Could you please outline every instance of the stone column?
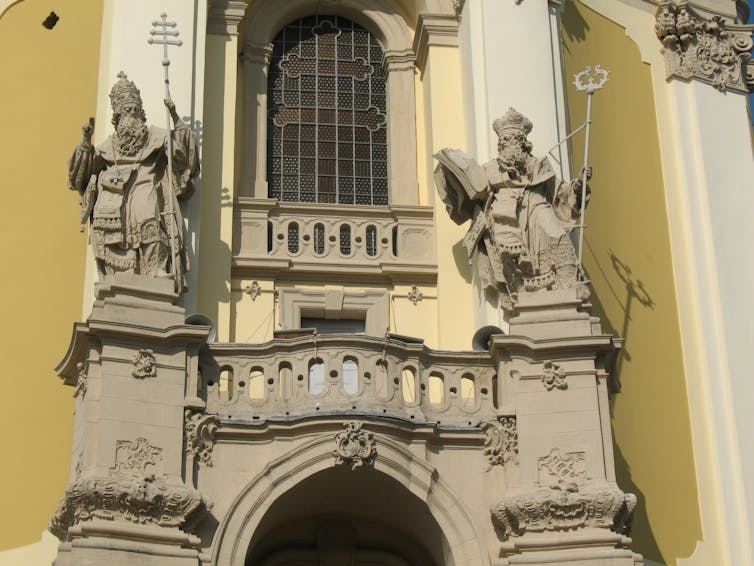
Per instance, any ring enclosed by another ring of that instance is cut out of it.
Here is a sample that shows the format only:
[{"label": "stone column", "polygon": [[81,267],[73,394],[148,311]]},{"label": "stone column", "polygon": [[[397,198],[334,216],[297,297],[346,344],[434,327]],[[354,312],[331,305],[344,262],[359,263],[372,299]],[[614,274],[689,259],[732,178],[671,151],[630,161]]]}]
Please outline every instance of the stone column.
[{"label": "stone column", "polygon": [[185,483],[183,446],[185,397],[197,397],[187,392],[187,354],[206,341],[210,328],[184,325],[184,309],[178,306],[172,280],[121,274],[106,278],[96,289],[96,300],[89,320],[76,325],[69,351],[57,371],[67,385],[76,386],[76,410],[71,482],[49,528],[61,541],[56,565],[91,564],[154,564],[154,556],[159,556],[161,565],[197,564],[200,540],[191,534],[194,524],[206,513],[207,503],[193,485]]}]

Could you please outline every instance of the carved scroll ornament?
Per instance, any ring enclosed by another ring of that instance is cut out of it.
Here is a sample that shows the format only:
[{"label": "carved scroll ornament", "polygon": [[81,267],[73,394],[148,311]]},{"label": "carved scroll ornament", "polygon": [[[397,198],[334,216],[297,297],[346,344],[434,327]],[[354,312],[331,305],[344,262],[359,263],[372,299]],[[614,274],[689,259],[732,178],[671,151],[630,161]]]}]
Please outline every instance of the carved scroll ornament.
[{"label": "carved scroll ornament", "polygon": [[196,413],[187,409],[185,412],[185,427],[186,449],[186,454],[192,454],[197,458],[199,462],[207,466],[212,466],[212,455],[215,439],[215,434],[219,426],[218,420],[217,416],[203,413]]},{"label": "carved scroll ornament", "polygon": [[656,15],[655,33],[663,45],[663,54],[665,58],[667,78],[679,78],[685,80],[697,79],[713,86],[721,91],[729,90],[742,93],[754,91],[754,64],[751,60],[753,25],[743,25],[728,23],[717,15],[709,19],[699,15],[685,0],[678,2],[661,2]]},{"label": "carved scroll ornament", "polygon": [[333,453],[336,465],[348,465],[354,470],[360,467],[372,465],[377,454],[376,444],[372,433],[362,429],[362,423],[355,421],[344,423],[345,431],[337,434],[335,438],[336,444],[336,449]]},{"label": "carved scroll ornament", "polygon": [[481,427],[485,434],[485,440],[483,452],[489,463],[490,467],[497,465],[503,465],[511,461],[517,462],[518,458],[518,438],[516,421],[516,417],[500,417],[499,420],[490,421],[481,424]]}]

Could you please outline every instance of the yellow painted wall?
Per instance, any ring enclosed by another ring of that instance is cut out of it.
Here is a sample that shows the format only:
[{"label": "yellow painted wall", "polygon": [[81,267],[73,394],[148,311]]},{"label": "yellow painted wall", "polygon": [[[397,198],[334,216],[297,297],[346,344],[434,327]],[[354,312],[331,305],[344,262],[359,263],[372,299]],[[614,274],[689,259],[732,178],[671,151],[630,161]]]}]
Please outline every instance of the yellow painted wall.
[{"label": "yellow painted wall", "polygon": [[[692,554],[702,533],[682,354],[654,100],[649,67],[643,63],[637,46],[625,35],[626,30],[573,0],[566,1],[563,16],[564,51],[571,127],[575,128],[585,120],[586,97],[570,84],[571,77],[588,65],[598,64],[611,71],[609,83],[593,98],[593,119],[590,161],[594,169],[592,200],[588,212],[584,262],[593,286],[593,302],[606,330],[625,338],[625,347],[617,365],[623,391],[613,399],[612,408],[618,482],[624,490],[635,493],[639,499],[633,526],[634,549],[650,560],[671,565]],[[575,137],[573,144],[574,164],[583,164],[584,135]]]},{"label": "yellow painted wall", "polygon": [[[79,232],[78,194],[67,189],[66,161],[81,135],[80,126],[95,112],[102,10],[102,1],[80,0],[53,3],[36,0],[25,0],[10,7],[0,18],[0,109],[3,201],[0,210],[0,260],[3,266],[0,288],[3,322],[0,357],[3,361],[4,404],[0,416],[0,427],[4,432],[4,455],[0,473],[0,508],[3,518],[0,533],[0,551],[38,541],[64,492],[69,476],[73,418],[73,389],[61,385],[53,370],[66,350],[74,321],[81,318],[86,235]],[[41,24],[53,8],[61,18],[53,30],[47,30]]]}]

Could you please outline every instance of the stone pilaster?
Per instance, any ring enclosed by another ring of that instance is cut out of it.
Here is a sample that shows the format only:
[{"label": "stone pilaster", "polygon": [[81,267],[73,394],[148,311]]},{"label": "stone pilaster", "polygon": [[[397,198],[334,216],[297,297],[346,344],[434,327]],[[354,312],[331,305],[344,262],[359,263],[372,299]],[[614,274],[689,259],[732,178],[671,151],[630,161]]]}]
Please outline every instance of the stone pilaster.
[{"label": "stone pilaster", "polygon": [[150,555],[160,555],[162,564],[197,564],[199,539],[191,533],[206,512],[208,504],[199,491],[185,481],[183,447],[187,363],[190,354],[206,340],[210,328],[183,324],[185,315],[173,290],[173,280],[119,274],[108,278],[98,285],[91,317],[84,323],[76,324],[69,351],[57,371],[67,385],[77,386],[73,461],[75,465],[70,483],[49,528],[62,542],[56,564],[152,564]]},{"label": "stone pilaster", "polygon": [[599,321],[589,314],[589,305],[578,299],[576,289],[520,294],[515,315],[510,322],[510,334],[492,336],[490,349],[498,365],[498,405],[505,418],[502,422],[500,446],[513,446],[512,439],[515,433],[515,457],[503,457],[508,488],[504,497],[491,508],[491,517],[501,539],[500,555],[511,563],[584,564],[630,566],[641,562],[641,558],[630,550],[628,532],[636,497],[621,491],[615,481],[608,399],[612,369],[621,341],[600,331]]}]

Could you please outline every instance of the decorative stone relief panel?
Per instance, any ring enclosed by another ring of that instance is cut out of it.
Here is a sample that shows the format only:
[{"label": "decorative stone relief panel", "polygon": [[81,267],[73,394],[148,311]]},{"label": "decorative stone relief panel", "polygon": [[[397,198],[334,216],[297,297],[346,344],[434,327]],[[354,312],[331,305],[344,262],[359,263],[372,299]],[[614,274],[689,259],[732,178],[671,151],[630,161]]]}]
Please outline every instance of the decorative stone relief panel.
[{"label": "decorative stone relief panel", "polygon": [[362,428],[362,423],[357,421],[351,421],[344,424],[345,431],[337,434],[335,438],[336,448],[333,452],[336,465],[348,465],[354,470],[360,467],[372,465],[377,455],[376,443],[372,434]]},{"label": "decorative stone relief panel", "polygon": [[665,1],[660,4],[656,14],[655,32],[663,45],[662,51],[666,62],[667,79],[678,78],[685,80],[696,79],[711,85],[722,91],[730,90],[742,93],[754,91],[754,64],[751,60],[753,25],[744,25],[728,23],[720,17],[705,18],[696,12],[686,1],[676,2]]},{"label": "decorative stone relief panel", "polygon": [[538,480],[541,485],[555,485],[561,483],[581,483],[590,479],[586,469],[586,452],[574,452],[566,453],[557,448],[553,448],[551,452],[545,457],[540,457],[538,461]]},{"label": "decorative stone relief panel", "polygon": [[134,441],[122,440],[117,441],[115,456],[115,466],[110,469],[110,476],[123,475],[121,476],[131,475],[144,476],[162,474],[163,458],[162,449],[158,447],[150,445],[147,439],[143,438],[139,438]]},{"label": "decorative stone relief panel", "polygon": [[185,427],[186,449],[186,454],[192,454],[203,464],[207,466],[212,466],[212,455],[215,439],[215,434],[219,426],[218,418],[214,415],[186,410],[185,413]]},{"label": "decorative stone relief panel", "polygon": [[483,452],[489,463],[490,467],[497,465],[503,465],[511,461],[515,463],[518,461],[518,437],[516,417],[499,417],[499,419],[482,423],[481,426],[486,435]]},{"label": "decorative stone relief panel", "polygon": [[149,349],[140,349],[134,357],[133,361],[134,369],[132,372],[133,377],[141,379],[149,377],[156,377],[157,373],[156,359],[153,350]]}]

